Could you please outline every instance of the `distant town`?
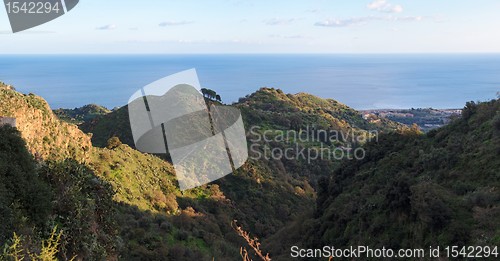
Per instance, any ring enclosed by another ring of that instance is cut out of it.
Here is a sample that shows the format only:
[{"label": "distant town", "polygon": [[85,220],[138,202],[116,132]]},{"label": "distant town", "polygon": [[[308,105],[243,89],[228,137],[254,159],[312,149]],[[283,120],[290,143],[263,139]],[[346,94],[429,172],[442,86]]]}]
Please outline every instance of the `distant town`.
[{"label": "distant town", "polygon": [[408,125],[416,124],[425,132],[444,126],[452,119],[461,115],[462,109],[443,109],[423,108],[413,109],[384,109],[364,110],[360,111],[362,114],[364,119],[371,121],[376,121],[382,118],[384,118]]}]

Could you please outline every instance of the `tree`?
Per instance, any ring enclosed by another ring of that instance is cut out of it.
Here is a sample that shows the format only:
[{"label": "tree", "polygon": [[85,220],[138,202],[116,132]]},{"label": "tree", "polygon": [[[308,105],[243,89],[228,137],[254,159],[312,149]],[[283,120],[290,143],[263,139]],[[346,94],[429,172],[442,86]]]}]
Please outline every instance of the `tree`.
[{"label": "tree", "polygon": [[216,91],[210,89],[204,88],[202,88],[201,91],[204,97],[213,101],[217,101],[221,102],[221,96],[216,93]]},{"label": "tree", "polygon": [[203,95],[203,97],[207,96],[207,89],[206,88],[202,88],[201,91]]},{"label": "tree", "polygon": [[475,102],[473,101],[469,101],[471,102],[467,102],[466,105],[462,111],[462,117],[467,120],[468,119],[476,112],[477,108],[477,106]]},{"label": "tree", "polygon": [[216,97],[217,93],[216,95],[216,92],[210,89],[208,89],[207,92],[208,98],[212,100]]}]

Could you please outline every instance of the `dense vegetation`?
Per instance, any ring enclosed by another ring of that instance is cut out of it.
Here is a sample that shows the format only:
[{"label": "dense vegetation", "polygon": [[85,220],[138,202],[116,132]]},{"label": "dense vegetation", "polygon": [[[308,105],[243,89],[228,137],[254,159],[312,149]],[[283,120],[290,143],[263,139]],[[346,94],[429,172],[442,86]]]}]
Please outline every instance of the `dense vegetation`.
[{"label": "dense vegetation", "polygon": [[402,127],[401,125],[385,119],[381,119],[377,122],[370,122],[363,119],[359,112],[341,103],[332,99],[324,99],[305,93],[301,93],[293,95],[283,93],[280,89],[268,88],[263,88],[258,91],[244,98],[240,98],[239,102],[235,105],[243,111],[247,125],[255,124],[270,125],[275,128],[293,129],[297,130],[309,126],[315,126],[320,129],[330,129],[346,131],[351,128],[359,130],[391,130]]},{"label": "dense vegetation", "polygon": [[[0,241],[4,242],[11,237],[12,232],[27,229],[32,225],[43,225],[48,217],[49,213],[49,206],[51,201],[49,187],[42,180],[36,171],[35,163],[31,155],[26,148],[24,142],[21,138],[17,130],[8,126],[0,127],[0,169]],[[19,220],[24,220],[27,222],[19,222]]]},{"label": "dense vegetation", "polygon": [[463,117],[443,128],[432,131],[426,135],[419,135],[413,132],[405,132],[398,134],[381,135],[379,141],[367,144],[367,157],[361,161],[345,162],[333,172],[331,176],[320,181],[316,210],[313,217],[283,230],[276,236],[270,239],[275,254],[282,252],[284,257],[289,254],[289,250],[276,243],[281,236],[288,239],[288,245],[297,244],[307,247],[316,247],[326,245],[333,245],[339,248],[362,245],[397,249],[404,248],[426,248],[430,246],[485,246],[499,246],[500,239],[500,100],[480,104],[468,103],[463,112]]},{"label": "dense vegetation", "polygon": [[[109,137],[102,147],[80,146],[90,141],[90,137],[80,132],[71,125],[60,121],[53,115],[44,100],[33,95],[23,95],[11,90],[1,90],[2,105],[0,109],[2,115],[16,118],[23,138],[27,141],[27,147],[37,159],[40,165],[37,172],[46,186],[53,189],[53,198],[51,208],[52,215],[63,219],[56,221],[49,219],[40,221],[45,225],[32,225],[38,230],[48,231],[57,225],[63,232],[59,258],[66,259],[75,255],[79,258],[99,260],[102,256],[130,260],[147,258],[163,260],[165,256],[177,260],[211,260],[212,256],[220,260],[232,260],[239,255],[239,248],[244,242],[230,226],[233,219],[237,219],[245,226],[260,235],[269,235],[294,218],[295,214],[311,207],[314,199],[312,190],[306,178],[296,174],[292,177],[288,177],[281,162],[263,162],[251,161],[232,176],[211,185],[181,193],[178,188],[171,163],[156,156],[143,154],[122,143],[113,133],[127,133],[112,121],[100,126],[110,126]],[[109,187],[110,193],[93,191],[90,196],[82,186],[95,187],[94,181],[103,180],[107,185],[100,185],[96,188]],[[101,116],[101,119],[114,119],[115,115],[120,115],[120,109]],[[62,188],[73,186],[79,194],[73,196]],[[103,210],[93,201],[102,202],[110,218],[102,216]],[[3,234],[5,239],[14,237],[11,229]],[[86,233],[85,239],[76,241],[82,234]],[[49,237],[47,233],[40,236],[40,240]],[[127,114],[123,124],[128,127]],[[36,245],[22,239],[28,246]],[[108,195],[112,195],[113,202],[109,203]],[[77,230],[72,229],[70,224],[76,224]],[[11,244],[2,240],[0,244]],[[14,230],[24,237],[20,230]],[[76,205],[79,210],[71,210]],[[72,181],[73,175],[78,181]],[[263,196],[269,200],[263,201]]]},{"label": "dense vegetation", "polygon": [[[40,246],[44,238],[49,238],[54,229],[60,230],[61,241],[59,247],[62,259],[70,258],[74,256],[85,259],[99,260],[108,257],[112,257],[116,250],[116,228],[113,221],[112,201],[113,191],[109,185],[95,176],[93,172],[77,162],[70,160],[57,163],[49,162],[35,162],[32,156],[28,151],[18,131],[8,126],[2,126],[0,130],[0,192],[0,242],[7,247],[11,246],[16,243],[16,238],[22,241],[22,246],[17,246],[20,252],[19,256],[26,256],[30,253],[41,253],[43,249],[34,246]],[[9,260],[14,257],[7,252],[1,257]],[[9,241],[12,236],[13,240]]]},{"label": "dense vegetation", "polygon": [[[333,100],[326,100],[306,94],[288,95],[276,89],[264,88],[233,105],[241,109],[246,127],[259,126],[259,132],[268,131],[275,133],[288,130],[318,132],[322,130],[338,130],[359,135],[371,135],[370,130],[380,131],[378,142],[356,143],[344,140],[326,146],[365,146],[369,154],[361,161],[340,161],[320,159],[310,162],[286,159],[251,159],[233,174],[203,187],[183,192],[178,189],[172,164],[164,156],[144,154],[134,149],[126,106],[109,112],[90,105],[87,110],[79,109],[58,111],[59,117],[78,123],[82,132],[73,125],[61,121],[52,112],[44,100],[33,95],[23,95],[9,89],[0,90],[0,115],[18,118],[19,132],[9,127],[0,128],[0,155],[0,244],[9,249],[4,256],[9,259],[15,249],[39,253],[44,251],[41,242],[58,242],[56,257],[65,261],[74,257],[85,260],[239,260],[241,247],[249,243],[239,226],[235,232],[233,220],[263,242],[262,249],[275,260],[288,260],[290,244],[315,247],[325,244],[348,245],[368,244],[374,247],[381,245],[399,247],[438,243],[498,243],[498,187],[500,115],[498,101],[482,104],[468,104],[463,118],[445,128],[423,135],[415,128],[409,128],[385,119],[365,121],[358,112]],[[264,143],[272,148],[288,148],[290,144],[285,141]],[[298,144],[304,148],[317,148],[318,142],[305,141]],[[205,92],[206,99],[218,101],[217,94]],[[255,134],[247,133],[249,141]]]}]

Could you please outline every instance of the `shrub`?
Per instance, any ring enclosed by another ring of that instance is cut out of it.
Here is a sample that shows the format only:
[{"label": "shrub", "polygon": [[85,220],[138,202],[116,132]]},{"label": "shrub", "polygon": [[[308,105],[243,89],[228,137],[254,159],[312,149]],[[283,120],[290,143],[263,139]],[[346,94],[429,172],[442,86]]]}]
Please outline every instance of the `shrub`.
[{"label": "shrub", "polygon": [[118,147],[123,144],[122,143],[118,137],[115,136],[108,139],[106,148],[107,147],[109,149],[113,149]]}]

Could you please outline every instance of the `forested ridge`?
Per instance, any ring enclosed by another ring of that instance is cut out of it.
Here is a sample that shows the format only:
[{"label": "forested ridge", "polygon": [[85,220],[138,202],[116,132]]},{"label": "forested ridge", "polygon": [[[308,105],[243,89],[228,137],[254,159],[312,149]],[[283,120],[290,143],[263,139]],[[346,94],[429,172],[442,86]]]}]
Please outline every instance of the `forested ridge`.
[{"label": "forested ridge", "polygon": [[[317,130],[342,130],[361,135],[371,130],[381,131],[378,141],[366,144],[349,144],[348,140],[331,146],[364,146],[369,154],[361,161],[335,161],[318,159],[312,164],[299,160],[251,159],[233,174],[210,184],[185,192],[179,190],[172,165],[167,156],[144,154],[134,149],[126,106],[110,111],[95,105],[69,110],[59,110],[54,114],[43,99],[34,95],[21,94],[12,89],[0,89],[0,115],[18,118],[18,130],[7,126],[0,127],[0,219],[0,245],[4,246],[2,258],[10,260],[16,255],[29,257],[30,253],[42,260],[47,251],[46,242],[57,242],[53,256],[60,260],[201,260],[241,260],[240,248],[248,243],[232,226],[234,220],[252,235],[261,239],[263,251],[269,252],[273,260],[287,260],[291,243],[311,247],[326,244],[344,245],[365,243],[370,245],[413,246],[432,243],[498,243],[498,187],[500,118],[498,101],[467,105],[462,118],[443,128],[424,135],[417,130],[383,119],[368,121],[354,110],[336,101],[305,94],[290,95],[276,89],[264,88],[232,105],[241,110],[246,127],[259,126],[261,131],[300,130],[312,125]],[[268,146],[281,148],[289,146],[286,142],[273,142]],[[299,146],[314,147],[318,144],[304,142]]]}]

